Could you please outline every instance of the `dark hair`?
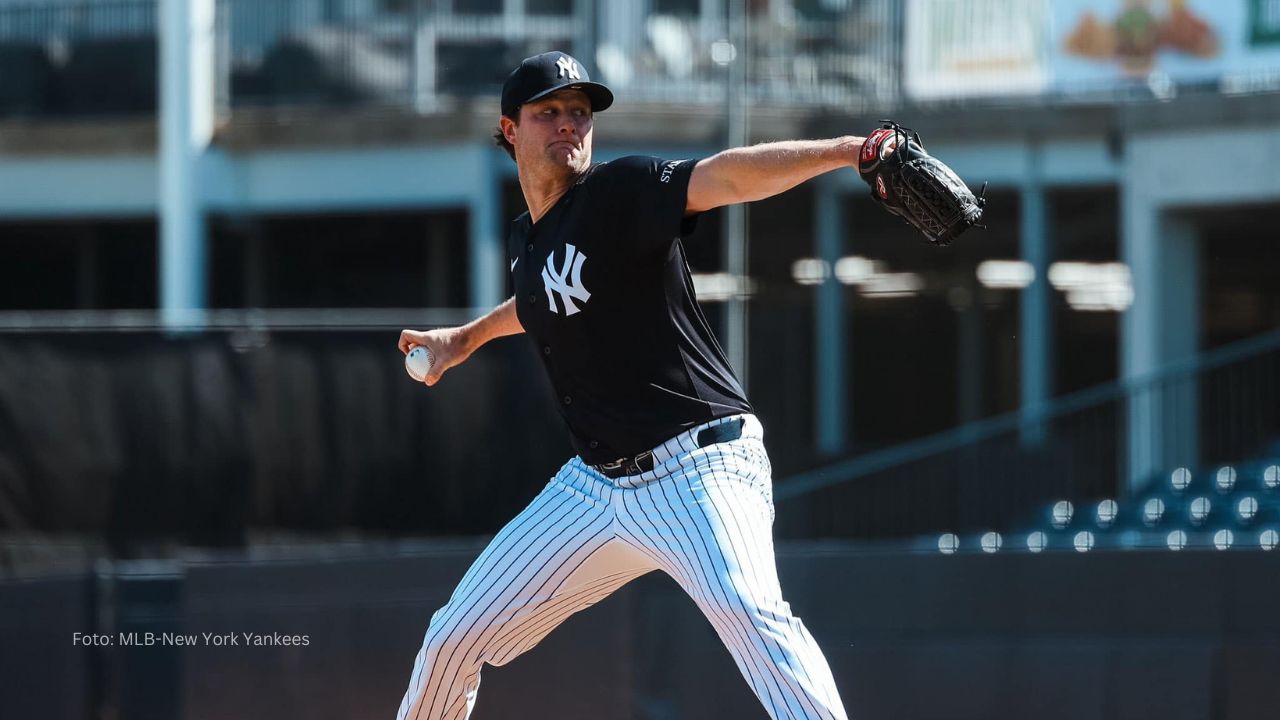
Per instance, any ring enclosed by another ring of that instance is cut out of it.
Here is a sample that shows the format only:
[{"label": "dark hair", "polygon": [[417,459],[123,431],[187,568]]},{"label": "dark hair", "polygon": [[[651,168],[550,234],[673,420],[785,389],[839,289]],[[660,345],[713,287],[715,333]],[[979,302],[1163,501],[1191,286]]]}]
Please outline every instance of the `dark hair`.
[{"label": "dark hair", "polygon": [[[496,146],[506,151],[513,161],[515,161],[515,152],[514,147],[506,138],[500,124],[494,132],[492,137]],[[518,109],[516,117],[510,115],[506,116],[514,122],[518,124]]]}]

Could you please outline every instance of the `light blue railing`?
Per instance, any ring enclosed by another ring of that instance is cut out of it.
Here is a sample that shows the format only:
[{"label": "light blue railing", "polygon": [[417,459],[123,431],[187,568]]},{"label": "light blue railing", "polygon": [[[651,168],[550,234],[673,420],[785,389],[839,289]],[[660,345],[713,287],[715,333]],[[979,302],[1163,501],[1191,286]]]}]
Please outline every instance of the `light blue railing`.
[{"label": "light blue railing", "polygon": [[[1023,522],[1054,500],[1088,501],[1129,496],[1178,467],[1198,468],[1252,459],[1261,453],[1280,454],[1280,333],[1280,329],[1170,364],[1156,372],[1083,391],[1057,399],[1034,414],[1010,413],[777,480],[775,489],[780,521],[807,535],[868,537],[909,536],[935,532],[1009,528]],[[1134,467],[1149,467],[1149,472],[1135,475]],[[1147,458],[1140,466],[1132,458]]]}]

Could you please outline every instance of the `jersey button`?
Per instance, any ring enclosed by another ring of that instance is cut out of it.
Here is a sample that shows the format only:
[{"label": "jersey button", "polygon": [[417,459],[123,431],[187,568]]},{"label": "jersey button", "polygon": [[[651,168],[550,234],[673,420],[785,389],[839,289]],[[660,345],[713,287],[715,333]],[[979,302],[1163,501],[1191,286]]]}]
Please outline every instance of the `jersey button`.
[{"label": "jersey button", "polygon": [[599,447],[599,443],[600,442],[593,440],[589,442],[589,446],[591,449],[595,449]]},{"label": "jersey button", "polygon": [[551,350],[550,346],[544,346],[542,350],[544,355],[545,355],[549,356],[551,354]]},{"label": "jersey button", "polygon": [[536,294],[529,294],[527,298],[528,302],[532,304],[536,302]]},{"label": "jersey button", "polygon": [[531,242],[527,246],[527,250],[531,252],[534,250],[534,246]]},{"label": "jersey button", "polygon": [[565,395],[562,400],[565,405],[568,405],[572,403],[572,397],[568,395]]}]

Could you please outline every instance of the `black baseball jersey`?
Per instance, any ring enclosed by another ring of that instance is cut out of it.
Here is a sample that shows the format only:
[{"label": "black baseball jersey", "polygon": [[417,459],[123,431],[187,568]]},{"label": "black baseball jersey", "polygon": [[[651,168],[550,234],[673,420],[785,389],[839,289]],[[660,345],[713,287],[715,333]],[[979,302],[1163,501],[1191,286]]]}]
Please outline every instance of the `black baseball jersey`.
[{"label": "black baseball jersey", "polygon": [[727,415],[753,411],[697,303],[681,237],[692,229],[693,218],[684,218],[689,180],[696,161],[628,157],[592,166],[535,225],[527,212],[513,221],[508,238],[508,254],[519,320],[543,361],[578,453],[590,464],[598,464],[638,454],[691,427]]}]

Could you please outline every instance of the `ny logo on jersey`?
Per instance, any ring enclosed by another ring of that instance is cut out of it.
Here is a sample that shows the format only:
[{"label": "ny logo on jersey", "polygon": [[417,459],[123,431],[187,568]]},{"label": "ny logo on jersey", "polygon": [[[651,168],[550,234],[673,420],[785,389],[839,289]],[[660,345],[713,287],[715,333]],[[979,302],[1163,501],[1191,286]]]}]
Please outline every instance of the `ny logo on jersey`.
[{"label": "ny logo on jersey", "polygon": [[558,78],[568,76],[571,80],[576,80],[580,79],[580,74],[576,64],[571,58],[561,55],[556,62]]},{"label": "ny logo on jersey", "polygon": [[[583,303],[587,302],[592,294],[582,287],[581,274],[586,258],[584,254],[578,252],[574,245],[566,243],[564,261],[558,273],[553,264],[554,252],[548,256],[545,267],[542,271],[541,275],[548,298],[549,306],[553,312],[559,312],[555,300],[555,294],[559,294],[564,315],[569,316],[579,313],[580,309],[574,302],[575,299]],[[569,281],[565,283],[568,275]]]}]

